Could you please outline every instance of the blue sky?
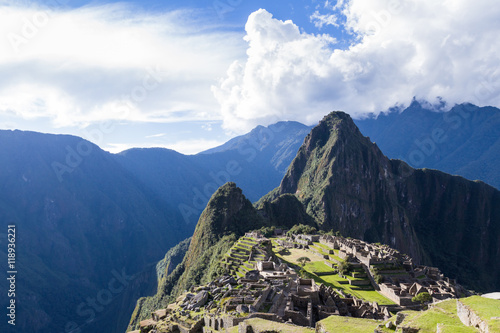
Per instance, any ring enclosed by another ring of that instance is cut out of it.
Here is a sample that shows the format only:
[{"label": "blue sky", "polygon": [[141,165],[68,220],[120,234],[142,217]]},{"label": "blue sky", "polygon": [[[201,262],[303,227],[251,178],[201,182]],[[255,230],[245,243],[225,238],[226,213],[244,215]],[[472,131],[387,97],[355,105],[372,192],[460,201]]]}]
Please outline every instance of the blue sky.
[{"label": "blue sky", "polygon": [[[321,30],[322,33],[329,33],[340,39],[343,38],[349,41],[350,35],[342,33],[342,29],[331,26],[325,26],[319,30],[310,19],[316,10],[327,12],[325,8],[326,1],[313,1],[309,0],[287,1],[239,0],[201,0],[169,1],[165,0],[163,1],[121,1],[121,3],[125,3],[149,12],[171,11],[180,9],[191,8],[198,9],[203,19],[210,20],[223,25],[227,25],[226,28],[242,32],[249,15],[261,8],[263,8],[272,13],[275,18],[282,20],[291,20],[306,32],[315,33]],[[60,3],[67,3],[64,5],[74,8],[90,5],[108,4],[117,3],[117,1],[79,1],[61,0]]]},{"label": "blue sky", "polygon": [[413,97],[431,102],[443,97],[450,107],[456,103],[470,102],[480,105],[500,106],[500,10],[485,0],[471,1],[462,0],[437,2],[426,0],[253,1],[246,0],[178,1],[87,1],[55,0],[51,2],[17,1],[0,1],[0,129],[17,129],[77,135],[90,140],[109,151],[116,152],[132,147],[165,147],[190,154],[221,144],[236,135],[247,132],[257,125],[267,125],[282,120],[295,120],[311,125],[333,110],[344,110],[356,118],[410,103]]}]

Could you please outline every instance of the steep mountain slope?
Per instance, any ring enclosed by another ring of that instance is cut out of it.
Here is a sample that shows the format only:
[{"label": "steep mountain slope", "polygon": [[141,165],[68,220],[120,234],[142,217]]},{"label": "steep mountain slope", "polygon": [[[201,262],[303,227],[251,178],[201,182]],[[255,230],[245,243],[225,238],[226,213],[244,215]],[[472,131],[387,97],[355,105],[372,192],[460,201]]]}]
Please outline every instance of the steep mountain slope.
[{"label": "steep mountain slope", "polygon": [[497,168],[500,163],[500,110],[493,107],[480,107],[470,104],[457,105],[448,112],[434,112],[415,100],[410,106],[401,112],[394,111],[374,117],[355,121],[361,132],[375,142],[388,157],[402,159],[414,167],[422,168],[424,167],[436,169],[452,174],[460,175],[468,179],[480,179],[500,189],[500,175]]},{"label": "steep mountain slope", "polygon": [[[143,285],[142,277],[148,280],[151,264],[157,261],[169,248],[188,236],[190,231],[184,224],[174,225],[168,211],[173,210],[150,195],[134,177],[117,163],[111,154],[80,138],[18,131],[0,131],[0,219],[3,230],[7,231],[7,224],[17,225],[18,300],[18,329],[27,332],[46,332],[63,331],[69,327],[82,326],[82,332],[92,331],[96,326],[113,332],[119,311],[127,316],[126,312],[130,310],[130,295],[147,292],[152,284]],[[127,308],[121,310],[117,304],[122,298],[128,301]],[[98,299],[95,309],[86,303],[88,298]],[[6,262],[6,246],[0,248],[2,262]],[[6,290],[6,279],[1,279],[0,288]],[[6,321],[1,321],[0,330],[6,332]],[[110,281],[114,281],[114,293],[108,290]],[[117,276],[121,276],[123,286],[117,283]],[[1,306],[6,305],[7,297],[1,299]]]},{"label": "steep mountain slope", "polygon": [[[261,217],[248,199],[242,194],[242,190],[236,187],[235,183],[226,183],[214,193],[202,214],[197,225],[187,252],[183,260],[166,279],[159,289],[157,295],[152,299],[156,299],[156,304],[165,306],[170,299],[170,296],[174,296],[194,285],[207,282],[216,275],[220,273],[220,269],[216,264],[222,255],[227,252],[234,242],[248,230],[259,228],[265,225],[266,221]],[[143,310],[152,301],[144,299],[138,302],[134,315],[131,320],[130,327],[134,327],[142,320],[150,316],[150,309]]]},{"label": "steep mountain slope", "polygon": [[[282,226],[286,228],[298,223],[313,225],[328,230],[340,231],[343,235],[388,244],[410,254],[418,262],[438,266],[447,274],[459,278],[459,282],[480,290],[499,289],[500,269],[496,263],[500,253],[500,192],[489,185],[427,169],[413,169],[400,160],[390,160],[367,138],[362,135],[349,116],[342,112],[333,112],[322,120],[306,138],[278,188],[270,192],[257,203],[258,212],[252,207],[233,183],[226,184],[215,193],[200,219],[188,251],[184,259],[167,278],[156,296],[158,308],[163,307],[174,297],[191,285],[207,282],[222,270],[216,263],[222,253],[228,250],[243,231],[266,226]],[[149,317],[151,299],[147,298],[137,304],[129,329],[136,327],[139,321]]]},{"label": "steep mountain slope", "polygon": [[149,318],[152,311],[165,307],[175,297],[192,286],[206,283],[223,272],[224,268],[219,266],[219,260],[231,247],[246,232],[268,226],[277,226],[289,228],[298,223],[317,226],[315,221],[305,213],[303,205],[292,195],[284,195],[271,202],[267,202],[262,205],[261,210],[257,210],[243,194],[241,189],[237,187],[235,183],[229,182],[219,188],[211,198],[200,218],[186,254],[180,264],[166,276],[159,278],[158,292],[154,296],[142,298],[138,301],[129,325],[129,329],[135,329],[140,321]]},{"label": "steep mountain slope", "polygon": [[339,230],[343,235],[364,239],[373,242],[383,242],[411,255],[415,259],[424,263],[438,265],[445,274],[458,277],[462,283],[480,290],[500,288],[500,268],[497,263],[500,252],[500,192],[487,184],[471,181],[432,170],[415,170],[401,161],[388,159],[368,138],[363,137],[349,116],[342,112],[334,112],[327,116],[308,135],[279,187],[260,201],[268,201],[287,193],[292,193],[305,205],[307,213],[314,217],[323,229]]}]

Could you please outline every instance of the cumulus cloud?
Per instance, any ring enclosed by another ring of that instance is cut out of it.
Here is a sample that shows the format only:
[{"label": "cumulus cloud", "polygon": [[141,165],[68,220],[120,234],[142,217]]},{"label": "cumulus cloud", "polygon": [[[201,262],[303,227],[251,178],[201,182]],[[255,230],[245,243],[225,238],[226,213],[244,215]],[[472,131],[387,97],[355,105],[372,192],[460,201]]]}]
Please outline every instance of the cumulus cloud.
[{"label": "cumulus cloud", "polygon": [[358,118],[369,112],[380,112],[396,105],[408,104],[414,97],[432,102],[441,97],[449,104],[471,102],[480,105],[500,105],[500,13],[500,8],[485,0],[474,1],[458,0],[437,2],[428,0],[351,0],[337,2],[335,6],[330,5],[333,14],[341,15],[345,30],[353,36],[353,44],[347,49],[336,48],[335,40],[327,35],[309,34],[302,32],[293,22],[274,19],[270,13],[262,9],[251,14],[246,25],[247,57],[245,61],[235,61],[229,68],[225,77],[212,90],[221,105],[225,128],[245,131],[258,124],[266,125],[282,119],[295,120],[310,124],[316,122],[331,110],[344,110]]},{"label": "cumulus cloud", "polygon": [[10,114],[26,119],[41,118],[51,118],[54,126],[85,126],[93,122],[125,119],[130,121],[163,122],[184,120],[219,119],[218,104],[209,90],[215,78],[222,76],[232,61],[244,55],[244,45],[239,33],[225,32],[195,18],[201,16],[187,10],[162,13],[143,12],[122,4],[89,6],[73,9],[49,8],[34,4],[10,5],[0,2],[0,72],[0,116]]}]

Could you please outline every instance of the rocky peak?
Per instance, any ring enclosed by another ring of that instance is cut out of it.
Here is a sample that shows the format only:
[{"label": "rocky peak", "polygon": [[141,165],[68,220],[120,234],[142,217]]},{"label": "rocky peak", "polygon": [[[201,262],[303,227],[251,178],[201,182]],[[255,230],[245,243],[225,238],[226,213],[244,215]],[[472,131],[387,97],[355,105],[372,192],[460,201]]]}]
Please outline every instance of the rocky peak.
[{"label": "rocky peak", "polygon": [[[495,255],[498,251],[498,240],[500,221],[500,193],[486,184],[471,181],[434,170],[414,169],[400,160],[389,160],[369,138],[363,136],[348,115],[342,112],[331,112],[308,135],[278,188],[266,196],[264,200],[271,201],[287,193],[295,195],[304,206],[307,214],[311,215],[322,229],[340,231],[342,235],[374,242],[382,242],[412,256],[417,262],[440,266],[446,274],[468,281],[473,288],[480,290],[498,286],[495,276],[500,275],[500,268],[494,273],[488,272],[488,267],[494,267]],[[474,284],[473,270],[482,283]]]}]

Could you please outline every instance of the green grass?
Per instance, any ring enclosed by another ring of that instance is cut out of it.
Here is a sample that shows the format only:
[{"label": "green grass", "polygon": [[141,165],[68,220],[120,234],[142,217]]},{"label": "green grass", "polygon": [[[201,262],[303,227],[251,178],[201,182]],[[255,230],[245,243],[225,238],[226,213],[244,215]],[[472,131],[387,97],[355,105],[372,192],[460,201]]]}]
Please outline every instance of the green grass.
[{"label": "green grass", "polygon": [[362,298],[368,301],[372,302],[376,302],[380,305],[391,305],[396,304],[375,290],[356,290],[357,293],[361,295]]},{"label": "green grass", "polygon": [[[333,275],[319,276],[315,275],[314,272],[332,271],[332,268],[328,267],[322,259],[315,260],[315,256],[311,256],[311,253],[300,249],[290,249],[290,255],[281,255],[275,252],[277,256],[286,262],[291,264],[298,265],[297,259],[303,256],[309,257],[312,261],[306,264],[304,268],[307,272],[312,273],[316,283],[321,283],[343,291],[361,299],[371,302],[375,301],[382,305],[389,305],[396,304],[376,291],[370,286],[364,287],[350,286],[348,280],[341,277],[337,274]],[[357,278],[351,278],[355,280]]]},{"label": "green grass", "polygon": [[330,254],[329,257],[334,260],[336,260],[336,263],[340,262],[344,259],[342,259],[336,255],[334,255]]},{"label": "green grass", "polygon": [[[348,280],[344,279],[337,275],[321,276],[320,279],[324,280],[324,282],[337,288],[342,289],[346,292],[351,294],[356,297],[371,302],[375,301],[380,305],[391,305],[395,303],[376,291],[370,287],[362,288],[354,286],[349,285]],[[340,284],[341,281],[348,284]]]},{"label": "green grass", "polygon": [[456,313],[456,299],[450,299],[434,305],[433,307],[426,311],[406,311],[402,312],[408,316],[404,321],[402,325],[418,328],[420,329],[419,333],[432,333],[436,332],[437,326],[439,324],[443,326],[448,332],[463,332],[461,333],[477,332],[474,328],[463,325],[458,317]]},{"label": "green grass", "polygon": [[331,248],[326,245],[322,244],[318,242],[313,242],[314,245],[318,247],[320,247],[328,251],[333,249],[331,249]]},{"label": "green grass", "polygon": [[304,267],[305,270],[309,272],[315,272],[322,273],[331,272],[335,269],[333,269],[325,264],[323,261],[315,261],[311,262],[308,262]]},{"label": "green grass", "polygon": [[357,318],[346,317],[336,316],[331,316],[317,323],[325,329],[326,332],[338,332],[361,333],[373,333],[375,328],[378,326],[379,322],[374,320]]},{"label": "green grass", "polygon": [[[292,248],[294,249],[288,249],[290,253],[290,254],[286,255],[282,255],[280,254],[276,251],[274,251],[276,255],[285,261],[286,261],[295,265],[299,265],[298,261],[297,260],[301,257],[307,257],[312,260],[316,258],[316,256],[305,250]],[[319,259],[315,260],[319,262]]]},{"label": "green grass", "polygon": [[363,267],[354,267],[350,270],[357,272],[360,272],[365,273],[365,269],[364,271]]},{"label": "green grass", "polygon": [[500,318],[500,300],[491,299],[478,296],[467,297],[459,300],[467,306],[472,310],[482,319],[487,322],[491,332],[500,332],[500,319],[491,319],[494,318]]},{"label": "green grass", "polygon": [[322,255],[329,255],[328,251],[326,251],[322,248],[317,246],[311,245],[309,247],[314,249],[317,250],[318,253]]},{"label": "green grass", "polygon": [[500,317],[500,300],[495,300],[478,296],[467,297],[459,300],[477,313],[480,317],[484,319],[488,319],[492,317]]},{"label": "green grass", "polygon": [[[326,285],[339,289],[356,297],[370,302],[376,302],[380,305],[391,305],[395,303],[376,291],[370,286],[362,287],[353,286],[349,285],[349,281],[341,277],[337,274],[334,275],[320,276],[315,277],[315,281],[318,283],[322,283]],[[308,270],[307,268],[304,269]]]},{"label": "green grass", "polygon": [[[228,259],[232,258],[233,264],[232,268],[236,271],[235,274],[238,277],[244,277],[246,273],[253,268],[248,267],[244,264],[249,264],[253,265],[256,261],[250,261],[246,260],[250,251],[249,249],[244,247],[245,246],[251,247],[250,245],[242,244],[242,240],[253,243],[254,245],[258,244],[253,239],[242,237],[231,247],[231,249],[224,254],[224,258]],[[230,252],[238,249],[243,251],[247,254],[239,253],[237,255],[244,255],[246,259],[234,257],[231,257]]]},{"label": "green grass", "polygon": [[477,332],[476,330],[472,330],[472,332],[470,327],[462,326],[443,325],[441,328],[441,333],[464,333]]},{"label": "green grass", "polygon": [[238,333],[238,325],[234,326],[230,328],[229,328],[226,330],[230,333]]},{"label": "green grass", "polygon": [[330,263],[335,265],[335,268],[338,264],[339,263],[333,260],[330,260],[326,259],[323,261],[326,261]]},{"label": "green grass", "polygon": [[348,280],[357,281],[361,281],[368,280],[368,278],[364,277],[366,278],[353,277],[349,275],[346,275],[346,277]]}]

